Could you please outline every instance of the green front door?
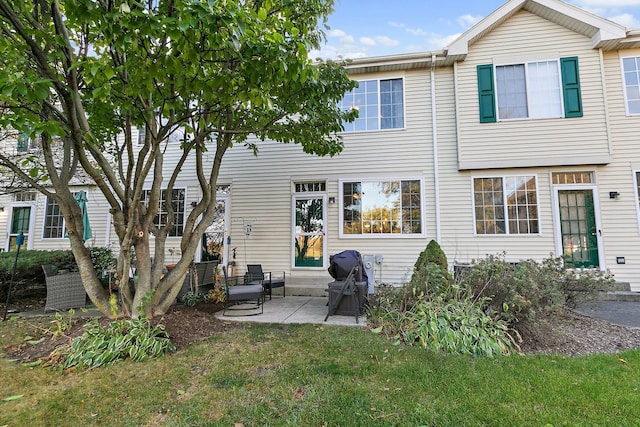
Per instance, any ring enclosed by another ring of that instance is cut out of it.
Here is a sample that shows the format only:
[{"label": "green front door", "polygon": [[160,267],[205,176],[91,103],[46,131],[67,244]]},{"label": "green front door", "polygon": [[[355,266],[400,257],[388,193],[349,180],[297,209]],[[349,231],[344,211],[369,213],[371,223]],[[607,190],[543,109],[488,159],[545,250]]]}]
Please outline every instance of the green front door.
[{"label": "green front door", "polygon": [[12,207],[12,216],[8,250],[13,251],[17,249],[16,240],[17,236],[21,233],[24,233],[24,243],[25,249],[28,242],[30,231],[30,221],[31,207],[25,206]]},{"label": "green front door", "polygon": [[563,258],[566,266],[572,268],[591,268],[599,266],[597,230],[593,195],[593,191],[589,189],[579,190],[559,190],[558,195],[563,253]]}]

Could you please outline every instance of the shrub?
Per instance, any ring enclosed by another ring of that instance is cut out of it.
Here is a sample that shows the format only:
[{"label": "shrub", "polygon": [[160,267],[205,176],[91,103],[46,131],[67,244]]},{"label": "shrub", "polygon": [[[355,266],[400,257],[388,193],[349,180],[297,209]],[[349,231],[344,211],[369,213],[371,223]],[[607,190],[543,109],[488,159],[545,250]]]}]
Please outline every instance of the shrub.
[{"label": "shrub", "polygon": [[58,268],[75,269],[75,261],[72,252],[69,250],[46,251],[42,250],[21,250],[18,256],[17,265],[16,262],[16,252],[12,252],[0,253],[0,299],[5,300],[14,266],[16,264],[16,269],[14,280],[17,283],[25,283],[29,286],[15,286],[12,291],[12,296],[15,297],[26,294],[34,293],[43,293],[45,289],[44,284],[45,283],[44,274],[41,266],[44,264],[55,264]]},{"label": "shrub", "polygon": [[516,343],[508,333],[508,324],[502,319],[495,320],[483,311],[484,299],[477,299],[454,283],[447,269],[446,257],[436,242],[432,240],[416,262],[411,280],[401,288],[384,288],[378,291],[371,300],[368,310],[369,321],[374,327],[374,332],[383,333],[392,339],[411,345],[418,343],[427,349],[480,356],[493,356],[499,354],[509,354]]},{"label": "shrub", "polygon": [[427,245],[424,251],[421,252],[414,266],[414,273],[424,268],[429,264],[435,264],[441,267],[442,271],[448,271],[448,264],[446,256],[444,252],[439,245],[435,240],[431,240]]},{"label": "shrub", "polygon": [[447,271],[442,269],[440,265],[433,263],[428,263],[423,265],[417,270],[413,274],[410,282],[404,285],[400,294],[400,308],[403,310],[408,310],[419,301],[430,298],[437,295],[449,293],[452,283],[451,277]]},{"label": "shrub", "polygon": [[548,258],[539,263],[533,260],[523,260],[515,264],[505,261],[504,254],[491,255],[484,259],[474,261],[472,267],[460,276],[461,285],[466,287],[479,299],[483,299],[486,312],[491,315],[496,315],[517,329],[527,323],[530,327],[565,306],[572,308],[585,301],[596,298],[597,291],[611,288],[613,281],[612,276],[596,271],[587,271],[577,272],[564,268],[561,258]]},{"label": "shrub", "polygon": [[75,366],[90,368],[109,365],[128,358],[135,361],[141,361],[160,356],[167,351],[175,351],[175,346],[171,343],[163,325],[154,326],[144,317],[137,319],[127,319],[110,322],[107,328],[101,327],[96,318],[88,324],[88,328],[83,335],[74,339],[65,355],[64,369]]},{"label": "shrub", "polygon": [[[99,279],[103,279],[105,276],[105,272],[107,272],[115,269],[116,265],[116,259],[110,247],[89,247],[91,259]],[[102,284],[108,284],[108,279],[107,282]]]}]

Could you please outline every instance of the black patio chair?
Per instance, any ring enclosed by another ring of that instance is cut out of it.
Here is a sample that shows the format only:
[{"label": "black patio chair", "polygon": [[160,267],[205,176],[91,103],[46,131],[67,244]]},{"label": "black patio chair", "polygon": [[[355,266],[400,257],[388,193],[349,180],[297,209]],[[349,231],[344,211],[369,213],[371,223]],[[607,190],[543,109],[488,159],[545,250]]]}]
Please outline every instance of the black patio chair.
[{"label": "black patio chair", "polygon": [[[223,268],[224,282],[224,287],[226,294],[223,315],[231,317],[236,316],[243,316],[258,315],[263,313],[263,308],[265,299],[263,286],[260,284],[245,283],[244,277],[234,276],[229,277],[225,268]],[[245,308],[245,302],[256,300],[255,307]],[[243,314],[227,314],[228,311],[241,311],[246,312]]]},{"label": "black patio chair", "polygon": [[286,297],[285,284],[285,273],[283,272],[281,277],[274,277],[271,272],[263,272],[262,265],[260,264],[251,264],[247,266],[247,282],[253,284],[260,284],[268,294],[271,301],[272,297],[272,289],[282,287],[283,289],[283,297]]}]

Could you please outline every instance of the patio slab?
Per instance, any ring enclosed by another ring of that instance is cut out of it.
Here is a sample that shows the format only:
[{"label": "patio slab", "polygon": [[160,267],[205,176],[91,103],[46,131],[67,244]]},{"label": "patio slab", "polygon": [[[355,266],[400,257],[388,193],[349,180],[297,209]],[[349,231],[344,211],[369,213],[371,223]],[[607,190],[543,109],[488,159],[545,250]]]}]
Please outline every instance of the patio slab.
[{"label": "patio slab", "polygon": [[224,316],[222,310],[214,315],[219,319],[229,321],[256,322],[257,323],[279,323],[288,324],[292,323],[305,324],[319,324],[366,327],[366,316],[358,316],[358,323],[356,323],[355,316],[331,315],[325,323],[324,319],[328,309],[327,305],[328,297],[288,296],[284,298],[275,297],[271,300],[266,300],[264,306],[264,311],[262,314],[250,316],[237,316],[241,314],[251,314],[251,310],[239,310],[232,313],[236,316]]}]

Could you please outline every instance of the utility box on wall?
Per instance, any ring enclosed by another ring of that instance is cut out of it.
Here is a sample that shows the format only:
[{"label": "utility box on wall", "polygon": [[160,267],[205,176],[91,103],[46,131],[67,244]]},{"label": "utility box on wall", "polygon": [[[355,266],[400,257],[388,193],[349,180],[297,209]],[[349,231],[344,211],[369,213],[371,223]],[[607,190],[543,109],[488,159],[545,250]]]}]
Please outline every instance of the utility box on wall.
[{"label": "utility box on wall", "polygon": [[367,276],[368,280],[368,294],[374,294],[375,278],[374,280],[375,272],[375,255],[363,255],[363,262],[364,270]]}]

